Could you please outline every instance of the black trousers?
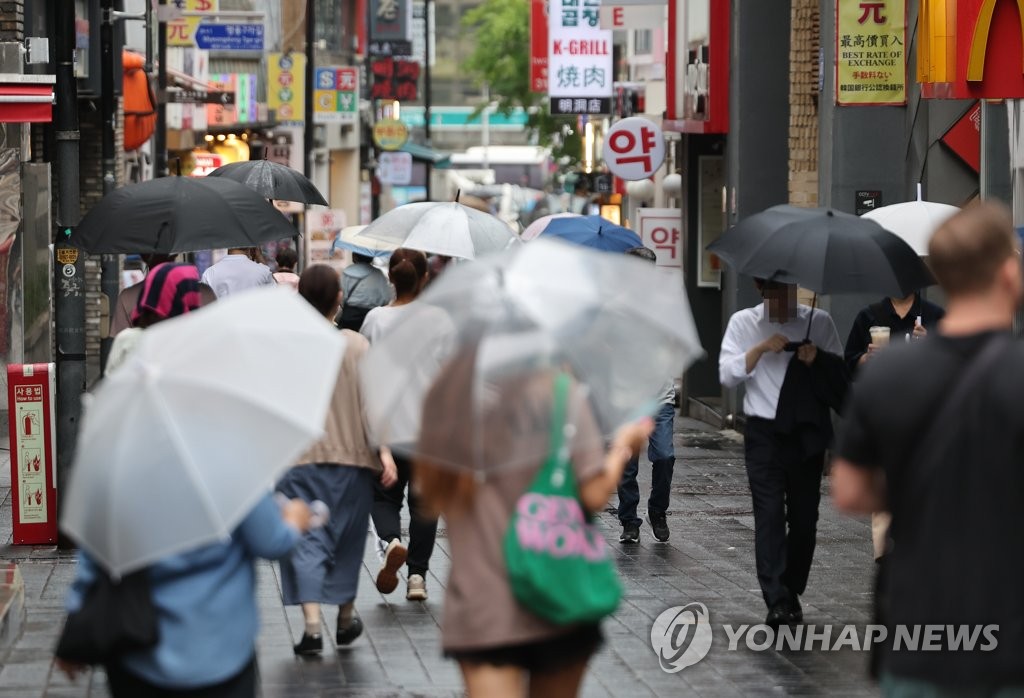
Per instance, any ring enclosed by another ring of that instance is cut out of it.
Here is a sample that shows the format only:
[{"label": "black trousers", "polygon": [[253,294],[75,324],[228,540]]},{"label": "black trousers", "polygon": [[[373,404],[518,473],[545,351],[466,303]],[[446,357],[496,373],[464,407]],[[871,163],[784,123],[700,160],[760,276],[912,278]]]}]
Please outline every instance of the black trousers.
[{"label": "black trousers", "polygon": [[115,664],[108,665],[106,669],[111,696],[115,698],[138,698],[143,696],[153,698],[253,698],[256,694],[256,661],[254,657],[239,673],[221,683],[194,689],[185,689],[177,690],[160,688],[135,675]]},{"label": "black trousers", "polygon": [[400,514],[407,487],[410,516],[409,539],[407,562],[408,573],[425,575],[429,567],[429,561],[434,547],[438,521],[426,515],[421,508],[419,500],[410,484],[411,472],[411,462],[407,459],[395,455],[394,459],[397,467],[398,480],[391,488],[384,488],[377,479],[375,483],[374,500],[371,515],[378,537],[387,542],[401,538],[401,527]]},{"label": "black trousers", "polygon": [[793,599],[805,591],[816,542],[816,532],[824,453],[806,455],[799,439],[775,432],[773,421],[748,417],[745,435],[745,454],[747,474],[752,496],[755,528],[755,555],[758,579],[765,601],[769,608],[780,602]]}]

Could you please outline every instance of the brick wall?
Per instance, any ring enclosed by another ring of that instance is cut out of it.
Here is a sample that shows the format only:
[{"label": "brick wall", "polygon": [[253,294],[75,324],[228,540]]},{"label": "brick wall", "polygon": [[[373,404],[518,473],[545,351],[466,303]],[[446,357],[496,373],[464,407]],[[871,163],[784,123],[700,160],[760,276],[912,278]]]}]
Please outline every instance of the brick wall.
[{"label": "brick wall", "polygon": [[0,0],[0,42],[21,42],[24,38],[24,0]]},{"label": "brick wall", "polygon": [[818,109],[817,104],[819,76],[820,19],[819,0],[791,0],[790,103],[789,146],[789,203],[797,206],[814,207],[818,205]]},{"label": "brick wall", "polygon": [[[92,109],[88,101],[82,100],[80,104],[80,127],[81,139],[79,145],[81,211],[84,216],[103,196],[102,163],[102,119],[99,109]],[[86,348],[90,375],[98,375],[100,332],[100,255],[94,255],[86,258]],[[118,187],[125,184],[125,160],[123,148],[123,131],[122,102],[120,97],[115,106],[116,119],[115,140],[115,150],[116,156],[115,173]]]}]

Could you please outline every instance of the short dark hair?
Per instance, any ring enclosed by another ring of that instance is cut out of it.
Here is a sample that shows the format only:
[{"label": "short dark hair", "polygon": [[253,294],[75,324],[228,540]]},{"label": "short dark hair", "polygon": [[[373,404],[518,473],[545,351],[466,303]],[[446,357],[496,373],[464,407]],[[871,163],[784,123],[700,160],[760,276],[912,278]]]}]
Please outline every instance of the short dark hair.
[{"label": "short dark hair", "polygon": [[969,207],[954,215],[936,230],[929,243],[929,264],[938,283],[949,296],[969,294],[986,290],[993,283],[996,272],[1002,264],[1018,250],[1018,244],[1009,209],[1000,203],[985,201]]},{"label": "short dark hair", "polygon": [[353,263],[360,264],[372,264],[374,257],[366,255],[356,252],[352,252],[352,257]]},{"label": "short dark hair", "polygon": [[314,264],[307,268],[300,276],[298,287],[299,295],[312,305],[320,314],[329,317],[335,308],[341,288],[338,274],[331,266],[324,264]]},{"label": "short dark hair", "polygon": [[290,247],[285,247],[278,250],[275,259],[279,268],[294,269],[297,263],[298,259],[296,251]]}]

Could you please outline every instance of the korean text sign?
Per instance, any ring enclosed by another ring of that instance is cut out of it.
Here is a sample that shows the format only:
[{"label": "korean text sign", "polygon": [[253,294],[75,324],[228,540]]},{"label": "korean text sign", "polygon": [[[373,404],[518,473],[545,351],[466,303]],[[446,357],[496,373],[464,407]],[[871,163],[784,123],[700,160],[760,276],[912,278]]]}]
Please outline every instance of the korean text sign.
[{"label": "korean text sign", "polygon": [[548,57],[548,92],[551,102],[551,112],[558,114],[593,114],[608,113],[613,92],[613,44],[612,31],[600,29],[600,0],[551,0],[549,8]]},{"label": "korean text sign", "polygon": [[836,0],[836,103],[842,105],[901,105],[906,103],[906,0]]},{"label": "korean text sign", "polygon": [[657,258],[656,262],[657,266],[676,268],[682,268],[681,251],[682,210],[678,209],[652,208],[641,208],[637,210],[638,232],[645,247],[654,250]]},{"label": "korean text sign", "polygon": [[622,179],[629,181],[641,180],[651,177],[664,161],[665,155],[665,144],[661,128],[651,120],[641,117],[630,117],[616,122],[606,134],[602,150],[602,157],[611,172]]}]

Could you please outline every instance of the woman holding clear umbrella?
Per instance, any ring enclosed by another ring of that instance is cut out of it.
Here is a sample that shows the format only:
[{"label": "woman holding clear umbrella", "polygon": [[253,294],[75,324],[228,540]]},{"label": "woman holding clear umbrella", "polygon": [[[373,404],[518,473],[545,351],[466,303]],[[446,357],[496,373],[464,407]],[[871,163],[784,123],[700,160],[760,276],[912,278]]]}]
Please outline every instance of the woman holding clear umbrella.
[{"label": "woman holding clear umbrella", "polygon": [[[487,433],[482,456],[485,462],[526,462],[526,466],[502,469],[481,480],[472,471],[457,472],[421,458],[414,471],[421,498],[448,521],[451,570],[446,592],[442,630],[444,654],[458,661],[470,696],[571,696],[577,694],[588,660],[603,641],[598,624],[556,625],[538,617],[517,603],[509,582],[502,542],[517,502],[541,468],[540,454],[549,435],[536,433],[529,425],[550,422],[556,371],[538,371],[530,375],[519,374],[492,386],[501,396],[496,408],[483,417],[482,430]],[[587,515],[601,511],[618,485],[627,462],[650,435],[653,425],[649,419],[629,424],[618,431],[607,450],[584,391],[575,383],[570,392],[568,415],[573,428],[572,469],[578,483],[580,500]],[[459,354],[441,371],[424,403],[420,448],[427,453],[445,452],[455,461],[471,462],[478,444],[466,415],[471,408],[477,368],[474,349]]]}]

